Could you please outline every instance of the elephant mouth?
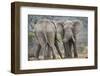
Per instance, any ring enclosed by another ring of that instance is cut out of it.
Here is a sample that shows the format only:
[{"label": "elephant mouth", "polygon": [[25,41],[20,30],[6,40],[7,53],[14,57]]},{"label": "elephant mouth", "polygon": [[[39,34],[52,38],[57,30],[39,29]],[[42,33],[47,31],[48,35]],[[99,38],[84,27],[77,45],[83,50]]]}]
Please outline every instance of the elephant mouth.
[{"label": "elephant mouth", "polygon": [[[65,38],[61,41],[65,42],[68,42],[68,39]],[[75,42],[75,39],[72,35],[72,38],[70,38],[74,41],[72,42]]]}]

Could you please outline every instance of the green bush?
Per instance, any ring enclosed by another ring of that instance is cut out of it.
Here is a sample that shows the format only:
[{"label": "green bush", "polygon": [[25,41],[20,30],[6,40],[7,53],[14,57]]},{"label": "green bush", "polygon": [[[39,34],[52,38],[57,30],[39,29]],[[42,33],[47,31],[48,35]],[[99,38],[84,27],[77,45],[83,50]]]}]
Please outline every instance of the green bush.
[{"label": "green bush", "polygon": [[35,36],[34,32],[29,32],[28,35],[28,42],[32,42],[34,40],[34,36]]}]

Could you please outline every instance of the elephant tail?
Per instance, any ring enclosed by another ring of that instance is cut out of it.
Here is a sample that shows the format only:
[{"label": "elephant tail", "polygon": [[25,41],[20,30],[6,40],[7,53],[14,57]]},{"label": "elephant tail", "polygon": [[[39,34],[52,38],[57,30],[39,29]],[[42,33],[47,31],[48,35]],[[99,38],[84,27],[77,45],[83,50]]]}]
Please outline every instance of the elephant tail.
[{"label": "elephant tail", "polygon": [[60,41],[56,38],[57,36],[56,37],[57,34],[57,27],[55,22],[54,21],[50,21],[54,24],[55,30],[55,41]]},{"label": "elephant tail", "polygon": [[53,21],[51,21],[53,24],[55,28],[55,33],[57,33],[57,29],[56,31],[57,28],[56,23]]}]

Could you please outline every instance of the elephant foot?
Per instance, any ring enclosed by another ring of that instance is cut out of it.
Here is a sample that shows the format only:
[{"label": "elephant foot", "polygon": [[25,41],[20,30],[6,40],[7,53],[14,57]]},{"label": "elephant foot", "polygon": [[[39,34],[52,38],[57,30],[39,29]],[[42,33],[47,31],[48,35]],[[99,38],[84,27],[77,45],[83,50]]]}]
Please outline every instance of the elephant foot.
[{"label": "elephant foot", "polygon": [[72,55],[68,55],[68,54],[63,57],[65,58],[72,58]]},{"label": "elephant foot", "polygon": [[77,55],[75,56],[74,57],[74,58],[78,58],[78,55]]},{"label": "elephant foot", "polygon": [[78,58],[78,53],[76,51],[74,54],[74,58]]},{"label": "elephant foot", "polygon": [[64,57],[64,59],[67,58],[73,58],[70,56],[66,56],[68,57]]}]

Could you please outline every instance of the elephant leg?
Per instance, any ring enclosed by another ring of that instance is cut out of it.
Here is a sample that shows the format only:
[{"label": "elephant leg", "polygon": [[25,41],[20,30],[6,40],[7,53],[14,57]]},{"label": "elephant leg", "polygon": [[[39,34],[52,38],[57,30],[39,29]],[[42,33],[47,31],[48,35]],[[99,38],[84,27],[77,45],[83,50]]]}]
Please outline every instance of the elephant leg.
[{"label": "elephant leg", "polygon": [[63,56],[59,47],[59,43],[56,42],[55,45],[58,52],[61,58],[63,58]]},{"label": "elephant leg", "polygon": [[36,54],[36,58],[39,59],[40,49],[41,51],[41,45],[39,43],[38,48]]},{"label": "elephant leg", "polygon": [[53,59],[56,59],[57,55],[57,54],[56,50],[57,52],[55,45],[54,46],[55,40],[55,32],[51,31],[53,32],[47,32],[46,36],[47,34],[48,44],[51,51],[52,51]]},{"label": "elephant leg", "polygon": [[65,58],[72,58],[71,52],[69,44],[69,42],[64,42],[65,54]]},{"label": "elephant leg", "polygon": [[69,42],[69,52],[71,59],[72,57],[72,39],[70,39]]},{"label": "elephant leg", "polygon": [[64,58],[64,54],[63,56],[64,52],[64,49],[62,39],[61,33],[57,32],[59,33],[56,33],[55,41],[55,45],[59,54],[61,58]]},{"label": "elephant leg", "polygon": [[52,48],[47,44],[46,48],[45,51],[46,49],[45,53],[45,57],[43,58],[47,59],[51,59],[52,51],[51,52]]},{"label": "elephant leg", "polygon": [[76,42],[73,42],[73,46],[74,56],[76,58],[78,58],[77,47],[76,46]]},{"label": "elephant leg", "polygon": [[73,50],[75,59],[76,58],[78,58],[78,56],[76,44],[76,36],[73,36],[72,38]]},{"label": "elephant leg", "polygon": [[66,45],[67,46],[66,42],[63,43],[64,45],[65,52],[64,55],[66,59],[68,56],[67,49]]},{"label": "elephant leg", "polygon": [[52,59],[52,48],[50,46],[48,49],[48,54],[47,55],[48,59]]},{"label": "elephant leg", "polygon": [[56,59],[56,57],[54,53],[52,51],[52,58],[55,59]]},{"label": "elephant leg", "polygon": [[39,60],[40,50],[43,55],[44,58],[44,53],[46,42],[44,34],[42,31],[38,31],[40,32],[36,32],[36,36],[38,45],[37,53],[36,54],[36,58],[38,58]]},{"label": "elephant leg", "polygon": [[53,46],[48,45],[48,49],[47,56],[48,59],[53,59],[51,58],[56,59],[55,55],[53,50],[55,50],[51,47]]},{"label": "elephant leg", "polygon": [[60,58],[59,54],[55,46],[55,45],[50,46],[52,47],[52,50],[53,58],[56,59]]},{"label": "elephant leg", "polygon": [[45,59],[53,59],[51,58],[56,59],[55,55],[53,51],[53,48],[49,45],[48,44],[46,51]]}]

